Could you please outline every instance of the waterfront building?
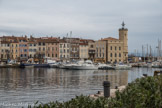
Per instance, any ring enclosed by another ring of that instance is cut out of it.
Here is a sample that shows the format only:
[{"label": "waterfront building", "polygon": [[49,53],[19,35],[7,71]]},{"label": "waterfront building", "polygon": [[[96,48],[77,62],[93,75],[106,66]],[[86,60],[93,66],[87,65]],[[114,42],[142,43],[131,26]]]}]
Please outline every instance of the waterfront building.
[{"label": "waterfront building", "polygon": [[119,39],[114,38],[110,37],[102,39],[101,40],[106,42],[106,62],[112,62],[110,63],[119,62],[127,62],[128,60],[128,29],[124,28],[125,25],[123,21],[122,26],[123,27],[119,29]]},{"label": "waterfront building", "polygon": [[62,61],[66,60],[70,60],[70,43],[66,41],[61,39],[59,42],[59,59]]},{"label": "waterfront building", "polygon": [[39,38],[38,40],[37,38],[38,50],[37,49],[36,54],[38,58],[42,58],[46,56],[46,44],[44,40],[44,39]]},{"label": "waterfront building", "polygon": [[[17,60],[19,58],[19,43],[17,37],[14,36],[3,36],[3,37],[1,37],[1,39],[4,43],[2,46],[4,46],[4,47],[7,46],[8,47],[9,46],[10,47],[10,49],[7,48],[7,50],[6,49],[1,50],[3,51],[3,55],[2,55],[3,57],[2,57],[2,60],[3,58],[7,60],[14,59]],[[6,55],[7,56],[7,58],[5,57],[5,55],[4,55],[5,53],[9,53]],[[8,43],[9,45],[4,45]],[[4,50],[5,50],[5,53],[4,53]],[[2,47],[3,48],[3,47]]]},{"label": "waterfront building", "polygon": [[70,43],[70,59],[73,60],[75,59],[76,60],[80,59],[79,58],[79,42],[76,42],[74,41]]},{"label": "waterfront building", "polygon": [[27,36],[23,37],[17,37],[19,42],[19,51],[20,61],[24,61],[28,60],[29,53],[28,40]]},{"label": "waterfront building", "polygon": [[[3,60],[5,61],[9,59],[16,59],[19,61],[25,61],[29,59],[27,58],[32,58],[37,59],[37,61],[41,59],[43,60],[44,57],[48,57],[52,58],[56,60],[71,60],[76,59],[74,60],[82,59],[86,60],[88,59],[97,62],[112,62],[110,63],[119,62],[127,62],[128,60],[128,29],[125,28],[125,25],[123,21],[122,26],[123,27],[119,29],[119,39],[111,37],[101,39],[97,41],[90,40],[86,39],[75,38],[67,37],[63,37],[63,39],[60,39],[60,37],[47,37],[35,38],[31,36],[30,38],[27,38],[27,36],[23,37],[7,36],[0,37],[1,41],[0,42],[1,45],[0,50],[0,55],[1,61]],[[44,62],[43,61],[39,61],[42,62]]]},{"label": "waterfront building", "polygon": [[88,43],[94,40],[86,39],[80,39],[79,50],[79,58],[83,60],[87,60],[89,58],[88,51],[89,48]]},{"label": "waterfront building", "polygon": [[19,52],[19,43],[17,39],[15,40],[13,40],[10,44],[10,58],[13,60],[18,60],[20,56],[18,55],[20,55]]},{"label": "waterfront building", "polygon": [[95,41],[95,49],[96,47],[95,56],[95,62],[102,62],[100,63],[106,62],[106,41],[104,41],[98,40],[100,41]]},{"label": "waterfront building", "polygon": [[10,42],[6,41],[1,41],[1,61],[6,62],[10,59]]},{"label": "waterfront building", "polygon": [[59,60],[59,39],[55,38],[47,38],[49,39],[45,39],[46,45],[46,56],[56,60]]},{"label": "waterfront building", "polygon": [[38,50],[38,46],[37,41],[33,40],[29,40],[28,44],[29,48],[29,58],[36,58],[36,53]]},{"label": "waterfront building", "polygon": [[13,36],[2,36],[1,39],[1,41],[14,42],[12,41],[17,40],[17,37]]},{"label": "waterfront building", "polygon": [[123,45],[123,61],[126,62],[128,61],[128,29],[124,27],[125,25],[123,21],[122,26],[123,27],[119,29],[119,41],[120,39],[123,43],[122,47]]},{"label": "waterfront building", "polygon": [[95,59],[95,52],[96,48],[95,45],[95,41],[89,41],[88,44],[88,59],[92,60],[93,62]]},{"label": "waterfront building", "polygon": [[83,60],[87,60],[88,58],[88,43],[80,43],[79,46],[79,58]]},{"label": "waterfront building", "polygon": [[79,48],[80,38],[76,38],[64,37],[63,40],[71,44],[70,45],[69,48],[70,46],[70,59],[73,60],[75,59],[76,60],[80,59],[79,58]]}]

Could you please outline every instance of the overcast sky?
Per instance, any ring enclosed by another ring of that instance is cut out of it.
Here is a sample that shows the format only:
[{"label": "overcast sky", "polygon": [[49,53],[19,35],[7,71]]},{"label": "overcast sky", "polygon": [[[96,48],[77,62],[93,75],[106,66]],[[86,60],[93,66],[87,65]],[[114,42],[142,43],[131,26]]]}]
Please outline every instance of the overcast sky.
[{"label": "overcast sky", "polygon": [[129,51],[131,52],[137,49],[141,51],[142,44],[149,44],[155,47],[158,39],[162,40],[162,0],[0,0],[0,35],[13,35],[17,36],[26,35],[32,35],[36,37],[45,36],[57,36],[62,37],[71,31],[73,32],[73,37],[78,37],[97,40],[101,38],[109,37],[113,37],[118,38],[118,30],[121,26],[122,21],[124,21],[128,30],[128,37]]}]

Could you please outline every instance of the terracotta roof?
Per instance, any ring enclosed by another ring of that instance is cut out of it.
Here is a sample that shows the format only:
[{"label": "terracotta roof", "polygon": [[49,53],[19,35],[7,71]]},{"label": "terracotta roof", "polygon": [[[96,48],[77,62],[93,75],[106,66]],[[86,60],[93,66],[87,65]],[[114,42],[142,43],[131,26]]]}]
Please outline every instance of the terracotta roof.
[{"label": "terracotta roof", "polygon": [[80,43],[80,45],[88,45],[88,43]]},{"label": "terracotta roof", "polygon": [[59,39],[59,37],[41,37],[41,39]]},{"label": "terracotta roof", "polygon": [[33,43],[38,43],[35,41],[29,41],[28,44]]},{"label": "terracotta roof", "polygon": [[45,43],[58,43],[60,42],[56,40],[52,40],[48,39],[49,40],[45,40]]},{"label": "terracotta roof", "polygon": [[80,39],[81,43],[83,41],[87,41],[87,42],[91,41],[95,41],[91,39]]},{"label": "terracotta roof", "polygon": [[9,43],[19,43],[17,40],[15,41]]},{"label": "terracotta roof", "polygon": [[12,42],[6,41],[1,41],[1,44],[8,44]]},{"label": "terracotta roof", "polygon": [[17,37],[13,36],[4,36],[0,38],[2,38],[13,39],[17,39]]},{"label": "terracotta roof", "polygon": [[67,43],[65,40],[61,39],[60,38],[59,43]]},{"label": "terracotta roof", "polygon": [[101,39],[102,41],[111,40],[111,41],[116,40],[120,40],[115,38],[109,37],[107,38]]},{"label": "terracotta roof", "polygon": [[38,39],[35,41],[39,42],[52,43],[58,43],[60,42],[56,39]]}]

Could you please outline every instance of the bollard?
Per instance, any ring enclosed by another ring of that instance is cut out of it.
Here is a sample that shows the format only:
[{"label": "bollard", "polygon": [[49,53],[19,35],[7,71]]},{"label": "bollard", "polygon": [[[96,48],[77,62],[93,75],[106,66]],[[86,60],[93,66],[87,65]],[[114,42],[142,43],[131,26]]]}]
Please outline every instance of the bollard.
[{"label": "bollard", "polygon": [[109,81],[105,81],[103,82],[104,92],[104,97],[106,97],[106,98],[110,96],[110,82]]},{"label": "bollard", "polygon": [[101,94],[101,91],[98,91],[97,94]]},{"label": "bollard", "polygon": [[118,86],[115,86],[115,89],[118,89]]},{"label": "bollard", "polygon": [[143,74],[144,78],[145,77],[149,76],[147,74]]}]

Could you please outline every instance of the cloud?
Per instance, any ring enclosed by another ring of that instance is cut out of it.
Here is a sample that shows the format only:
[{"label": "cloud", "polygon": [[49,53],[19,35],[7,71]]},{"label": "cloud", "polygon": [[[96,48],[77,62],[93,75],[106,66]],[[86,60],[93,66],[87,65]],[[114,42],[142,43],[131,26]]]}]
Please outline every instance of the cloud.
[{"label": "cloud", "polygon": [[[60,36],[65,36],[69,31],[73,31],[73,36],[77,37],[98,39],[110,36],[118,38],[118,30],[121,26],[121,22],[124,20],[128,29],[129,37],[129,50],[134,52],[134,49],[140,47],[144,43],[150,43],[153,38],[156,40],[158,39],[162,39],[162,30],[161,32],[162,24],[162,4],[161,0],[101,0],[44,0],[0,0],[0,34],[2,35],[6,34],[11,35],[26,35],[35,34],[35,36],[49,35]],[[138,40],[140,40],[141,44],[137,43]],[[152,35],[156,34],[156,36]],[[153,43],[156,44],[156,42]]]}]

